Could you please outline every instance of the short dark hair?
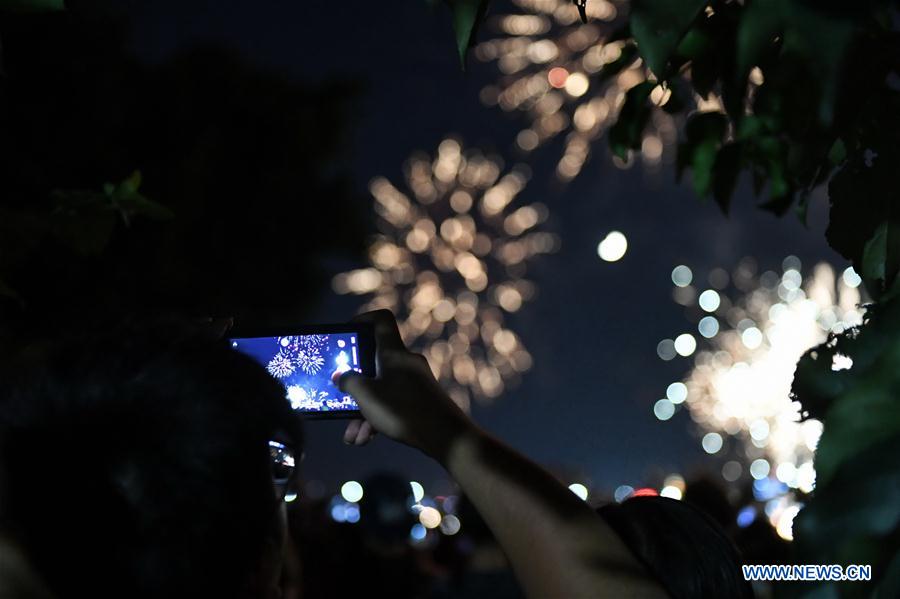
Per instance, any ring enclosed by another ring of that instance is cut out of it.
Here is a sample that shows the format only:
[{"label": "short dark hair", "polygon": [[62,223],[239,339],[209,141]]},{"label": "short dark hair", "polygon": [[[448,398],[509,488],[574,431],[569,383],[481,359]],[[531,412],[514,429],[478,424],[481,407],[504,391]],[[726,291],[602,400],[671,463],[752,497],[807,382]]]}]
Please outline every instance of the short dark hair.
[{"label": "short dark hair", "polygon": [[674,599],[715,597],[753,598],[752,588],[742,577],[740,556],[732,543],[715,521],[697,508],[685,502],[663,497],[635,497],[620,504],[614,503],[602,506],[598,512],[637,558]]},{"label": "short dark hair", "polygon": [[236,597],[259,564],[264,547],[273,530],[277,505],[272,483],[267,441],[279,430],[296,445],[301,444],[299,422],[291,412],[280,385],[250,359],[230,349],[224,340],[213,341],[181,321],[165,320],[149,326],[131,323],[69,336],[4,375],[0,412],[0,526],[21,544],[52,591],[59,597],[105,596],[154,597],[198,593],[202,596]]}]

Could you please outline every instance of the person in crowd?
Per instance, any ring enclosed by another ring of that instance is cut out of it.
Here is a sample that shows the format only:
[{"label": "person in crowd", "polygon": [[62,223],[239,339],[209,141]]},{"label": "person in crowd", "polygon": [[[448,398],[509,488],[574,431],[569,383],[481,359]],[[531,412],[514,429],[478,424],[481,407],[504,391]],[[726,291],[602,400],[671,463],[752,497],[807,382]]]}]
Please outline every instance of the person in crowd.
[{"label": "person in crowd", "polygon": [[[58,598],[115,597],[279,597],[284,537],[284,487],[290,475],[288,448],[302,444],[300,425],[284,398],[283,388],[252,360],[209,338],[207,328],[186,327],[180,322],[156,322],[149,326],[128,324],[109,329],[93,328],[32,352],[31,358],[4,368],[0,405],[0,534],[19,547],[49,591]],[[286,450],[274,452],[270,442],[280,443]]]},{"label": "person in crowd", "polygon": [[732,542],[713,518],[690,503],[659,496],[641,496],[631,498],[621,503],[610,503],[597,510],[602,519],[613,530],[670,596],[676,599],[686,599],[702,597],[726,597],[740,599],[753,597],[752,587],[743,579],[740,567],[741,559]]}]

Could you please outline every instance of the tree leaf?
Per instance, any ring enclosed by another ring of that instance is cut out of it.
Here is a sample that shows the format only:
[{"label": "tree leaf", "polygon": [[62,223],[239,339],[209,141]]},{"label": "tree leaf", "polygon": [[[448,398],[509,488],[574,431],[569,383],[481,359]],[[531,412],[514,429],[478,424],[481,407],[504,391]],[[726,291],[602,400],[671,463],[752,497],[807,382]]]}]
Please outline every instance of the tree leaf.
[{"label": "tree leaf", "polygon": [[718,112],[704,112],[702,113],[697,113],[691,116],[685,126],[685,133],[689,141],[700,141],[704,139],[713,138],[720,141],[724,136],[727,130],[728,122],[726,115]]},{"label": "tree leaf", "polygon": [[625,101],[616,122],[609,130],[609,141],[612,152],[622,160],[627,159],[628,150],[640,148],[643,132],[650,114],[650,109],[648,105],[648,100],[651,90],[657,86],[655,82],[645,81],[631,88],[626,92]]},{"label": "tree leaf", "polygon": [[0,11],[17,12],[43,12],[60,11],[65,9],[64,0],[0,0]]},{"label": "tree leaf", "polygon": [[830,124],[834,117],[834,108],[840,81],[840,72],[849,53],[848,48],[856,32],[857,20],[839,12],[827,10],[815,3],[794,1],[783,2],[786,22],[783,51],[784,55],[791,55],[809,66],[819,81],[820,91],[818,110],[818,117],[823,124]]},{"label": "tree leaf", "polygon": [[[824,563],[871,563],[881,561],[878,554],[890,550],[891,543],[878,543],[877,539],[887,539],[900,522],[900,471],[896,459],[900,452],[900,436],[895,435],[872,445],[865,451],[842,463],[839,471],[826,482],[821,480],[817,458],[817,478],[816,489],[812,499],[793,522],[798,552],[802,558],[814,557]],[[826,442],[823,434],[822,444]]]},{"label": "tree leaf", "polygon": [[842,163],[846,158],[847,154],[846,147],[842,139],[838,138],[830,148],[828,154],[828,159],[831,164],[836,166]]},{"label": "tree leaf", "polygon": [[772,45],[783,24],[782,7],[784,3],[777,0],[753,0],[746,4],[738,25],[736,44],[736,62],[735,79],[741,83],[745,82],[750,70],[759,64],[760,59]]},{"label": "tree leaf", "polygon": [[465,68],[467,50],[473,45],[478,28],[486,13],[490,0],[446,0],[450,7],[452,14],[452,19],[460,61],[463,69]]},{"label": "tree leaf", "polygon": [[665,79],[667,64],[687,31],[707,2],[706,0],[634,0],[631,5],[630,20],[631,30],[638,45],[638,48],[648,67],[659,80]]},{"label": "tree leaf", "polygon": [[[898,260],[896,241],[896,231],[898,204],[894,180],[898,165],[897,159],[886,152],[869,161],[858,153],[846,161],[832,177],[828,186],[830,206],[829,224],[825,235],[830,246],[853,263],[855,269],[863,278],[867,289],[876,297],[892,286]],[[893,223],[892,227],[881,232],[884,237],[877,238],[876,231],[886,223]],[[882,271],[878,261],[883,261],[885,274],[890,275],[890,280],[886,281],[879,275]]]},{"label": "tree leaf", "polygon": [[728,121],[726,115],[715,112],[708,112],[694,114],[685,125],[685,132],[686,142],[679,146],[678,155],[678,163],[679,177],[682,170],[689,166],[692,171],[692,182],[698,196],[705,197],[710,191],[713,179],[712,174],[717,152],[727,131]]},{"label": "tree leaf", "polygon": [[865,245],[863,252],[861,276],[865,279],[879,282],[878,295],[892,286],[900,268],[900,223],[885,221],[876,229],[874,234]]}]

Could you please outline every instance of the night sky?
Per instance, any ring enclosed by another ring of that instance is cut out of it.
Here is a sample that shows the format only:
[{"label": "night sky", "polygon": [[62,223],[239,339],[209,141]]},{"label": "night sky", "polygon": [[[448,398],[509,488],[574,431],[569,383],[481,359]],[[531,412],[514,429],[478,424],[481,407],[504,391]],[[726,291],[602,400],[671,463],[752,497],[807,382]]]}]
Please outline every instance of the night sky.
[{"label": "night sky", "polygon": [[[505,393],[494,405],[473,410],[482,425],[538,461],[606,491],[620,484],[638,484],[675,471],[687,476],[707,469],[718,471],[718,461],[702,452],[697,431],[685,410],[666,423],[655,420],[651,405],[665,395],[666,386],[686,374],[691,360],[660,361],[655,350],[658,340],[693,330],[682,307],[672,302],[670,272],[678,264],[688,264],[702,280],[714,266],[732,270],[743,256],[756,256],[761,270],[779,269],[783,258],[791,253],[802,259],[804,272],[822,259],[842,267],[847,266],[824,241],[827,207],[820,193],[811,207],[808,229],[790,215],[780,219],[755,208],[748,181],[742,181],[728,218],[713,203],[697,201],[687,181],[676,185],[671,164],[653,178],[637,168],[625,171],[614,168],[601,144],[577,180],[562,187],[552,174],[560,146],[551,144],[531,157],[534,177],[519,199],[546,203],[552,215],[545,227],[562,237],[562,251],[533,261],[528,276],[539,285],[539,296],[508,320],[534,357],[534,365],[521,386]],[[457,134],[468,148],[497,151],[513,164],[512,143],[524,120],[480,104],[477,91],[497,76],[496,65],[471,61],[466,74],[459,68],[448,11],[440,4],[435,11],[423,0],[385,3],[266,0],[228,2],[156,0],[123,2],[132,18],[135,49],[148,62],[162,61],[179,50],[206,43],[232,47],[247,60],[310,84],[337,79],[363,83],[348,165],[362,194],[372,176],[383,175],[400,185],[404,160],[417,149],[432,153],[447,134]],[[307,428],[306,474],[335,488],[338,482],[384,469],[404,472],[429,486],[445,477],[426,457],[382,438],[363,449],[342,446],[340,422],[311,422]],[[311,321],[338,322],[348,319],[362,302],[359,298],[339,297],[327,289]],[[628,252],[620,262],[606,264],[596,256],[597,243],[611,230],[620,230],[628,237]],[[335,273],[365,264],[334,263]],[[503,13],[506,2],[493,2],[491,14]],[[311,225],[340,227],[338,222]]]}]

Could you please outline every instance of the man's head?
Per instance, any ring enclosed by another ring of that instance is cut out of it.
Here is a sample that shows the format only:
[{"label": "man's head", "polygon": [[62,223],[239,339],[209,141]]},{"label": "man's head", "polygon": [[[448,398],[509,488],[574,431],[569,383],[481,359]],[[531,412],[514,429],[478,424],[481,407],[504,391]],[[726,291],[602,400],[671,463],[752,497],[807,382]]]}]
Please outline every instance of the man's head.
[{"label": "man's head", "polygon": [[4,374],[0,402],[0,526],[23,546],[46,583],[59,597],[116,595],[136,597],[182,595],[222,596],[261,595],[268,583],[281,535],[282,506],[273,486],[268,441],[278,435],[299,449],[300,432],[279,385],[258,365],[196,329],[168,323],[149,327],[125,326],[73,336]]},{"label": "man's head", "polygon": [[688,503],[662,497],[635,497],[620,504],[614,503],[603,506],[597,511],[672,598],[676,599],[702,597],[753,598],[752,587],[742,578],[740,556],[732,543],[717,524],[707,515]]}]

